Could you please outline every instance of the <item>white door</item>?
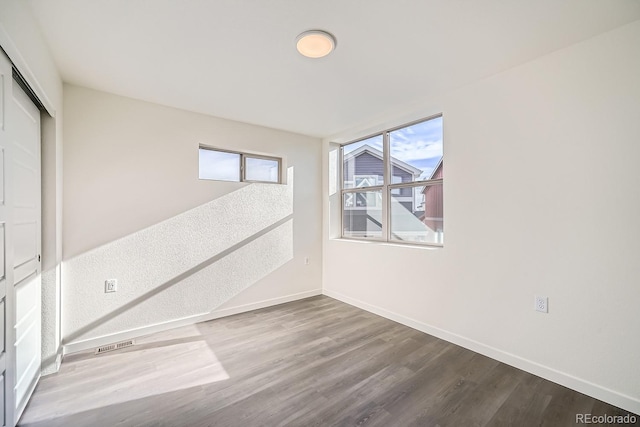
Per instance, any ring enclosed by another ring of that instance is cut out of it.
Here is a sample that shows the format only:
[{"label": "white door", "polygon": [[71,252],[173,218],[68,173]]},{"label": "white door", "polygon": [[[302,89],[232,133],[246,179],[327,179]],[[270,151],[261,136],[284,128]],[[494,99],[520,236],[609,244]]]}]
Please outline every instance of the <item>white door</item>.
[{"label": "white door", "polygon": [[0,261],[0,316],[3,320],[2,329],[4,337],[0,359],[0,377],[3,387],[0,393],[5,405],[0,405],[3,410],[0,419],[6,425],[14,426],[21,415],[40,376],[41,354],[41,299],[40,250],[41,231],[40,194],[40,112],[12,77],[12,67],[5,55],[0,55],[0,79],[1,83],[0,104],[0,180],[0,247]]},{"label": "white door", "polygon": [[21,88],[13,80],[13,105],[11,120],[14,149],[12,172],[9,178],[9,185],[13,185],[14,205],[14,232],[13,236],[14,254],[15,326],[16,381],[15,386],[16,420],[22,413],[31,395],[40,376],[41,356],[41,284],[40,255],[41,218],[40,207],[40,112]]}]

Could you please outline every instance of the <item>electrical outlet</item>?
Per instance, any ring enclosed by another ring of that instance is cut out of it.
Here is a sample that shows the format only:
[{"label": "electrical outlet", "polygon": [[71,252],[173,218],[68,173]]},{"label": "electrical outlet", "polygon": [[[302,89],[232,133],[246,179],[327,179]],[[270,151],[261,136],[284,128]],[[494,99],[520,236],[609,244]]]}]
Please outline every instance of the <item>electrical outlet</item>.
[{"label": "electrical outlet", "polygon": [[105,293],[116,292],[117,290],[117,279],[109,279],[105,281]]},{"label": "electrical outlet", "polygon": [[310,263],[309,257],[305,257],[304,262],[305,265],[309,265]]},{"label": "electrical outlet", "polygon": [[544,313],[548,313],[548,297],[540,296],[535,296],[535,307],[534,307],[536,311]]}]

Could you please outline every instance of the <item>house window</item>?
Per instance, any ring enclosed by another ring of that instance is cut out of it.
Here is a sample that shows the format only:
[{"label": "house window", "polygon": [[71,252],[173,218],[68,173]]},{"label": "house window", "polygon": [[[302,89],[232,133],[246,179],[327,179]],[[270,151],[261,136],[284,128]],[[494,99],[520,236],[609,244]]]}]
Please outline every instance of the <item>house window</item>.
[{"label": "house window", "polygon": [[376,135],[342,145],[342,237],[441,246],[444,238],[443,201],[443,146],[442,115],[388,130]]},{"label": "house window", "polygon": [[241,182],[253,182],[280,183],[281,171],[280,172],[282,162],[280,158],[255,155],[216,149],[200,146],[199,151],[199,179]]}]

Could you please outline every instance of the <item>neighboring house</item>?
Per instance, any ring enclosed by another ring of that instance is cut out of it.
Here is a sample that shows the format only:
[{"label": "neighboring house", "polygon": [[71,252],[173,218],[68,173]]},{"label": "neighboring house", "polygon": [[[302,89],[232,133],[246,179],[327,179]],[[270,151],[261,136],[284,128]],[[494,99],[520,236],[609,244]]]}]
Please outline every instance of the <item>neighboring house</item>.
[{"label": "neighboring house", "polygon": [[[436,185],[434,186],[426,186],[423,191],[425,207],[424,208],[424,213],[421,219],[426,226],[431,230],[442,235],[443,229],[443,189],[442,185]],[[441,179],[443,176],[443,161],[442,158],[429,179]]]},{"label": "neighboring house", "polygon": [[[354,193],[346,193],[344,204],[344,230],[351,235],[360,233],[362,237],[380,236],[381,223],[382,193],[374,190],[370,192]],[[364,145],[344,155],[344,166],[343,170],[344,188],[363,188],[383,184],[383,153],[379,150],[368,145]],[[398,159],[392,157],[392,183],[412,182],[418,178],[423,171]],[[392,189],[392,203],[402,205],[406,211],[414,213],[421,208],[422,203],[417,203],[414,188]]]}]

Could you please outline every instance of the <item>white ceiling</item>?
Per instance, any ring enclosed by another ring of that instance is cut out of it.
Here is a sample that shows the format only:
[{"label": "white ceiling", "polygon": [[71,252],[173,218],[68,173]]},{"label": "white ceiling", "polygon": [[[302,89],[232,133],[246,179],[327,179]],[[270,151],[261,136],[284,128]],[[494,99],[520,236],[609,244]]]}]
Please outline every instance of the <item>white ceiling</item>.
[{"label": "white ceiling", "polygon": [[[253,0],[28,0],[66,82],[165,105],[314,136],[329,136],[384,114],[390,114],[439,94],[630,22],[640,19],[640,0]],[[337,36],[337,50],[326,58],[314,60],[302,57],[295,51],[295,38],[301,31],[318,28],[327,30]]]}]

